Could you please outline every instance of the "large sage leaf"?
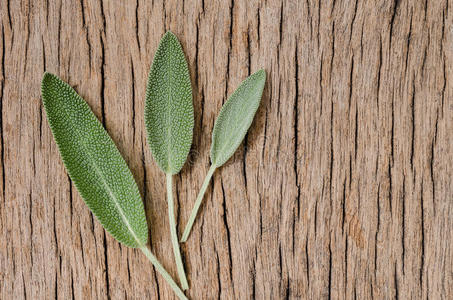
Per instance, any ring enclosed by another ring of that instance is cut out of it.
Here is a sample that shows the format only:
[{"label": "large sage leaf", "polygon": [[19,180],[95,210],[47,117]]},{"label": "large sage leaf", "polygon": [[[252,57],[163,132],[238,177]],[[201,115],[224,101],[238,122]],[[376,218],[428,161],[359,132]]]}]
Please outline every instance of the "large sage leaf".
[{"label": "large sage leaf", "polygon": [[70,176],[81,196],[90,209],[108,232],[120,242],[130,247],[143,247],[147,244],[148,236],[148,231],[144,208],[138,188],[130,171],[114,143],[88,105],[71,87],[56,76],[46,72],[42,81],[42,97],[48,121],[65,166]]},{"label": "large sage leaf", "polygon": [[211,151],[211,161],[212,165],[218,168],[226,162],[234,153],[244,138],[252,122],[260,102],[266,78],[266,74],[264,70],[260,70],[245,79],[223,106],[215,122],[212,138]]},{"label": "large sage leaf", "polygon": [[193,133],[194,121],[194,115],[192,99],[192,92],[189,72],[187,63],[181,46],[175,35],[168,31],[161,40],[157,50],[150,70],[146,94],[145,120],[148,136],[148,141],[154,158],[161,169],[168,174],[177,174],[185,163],[191,146]]}]

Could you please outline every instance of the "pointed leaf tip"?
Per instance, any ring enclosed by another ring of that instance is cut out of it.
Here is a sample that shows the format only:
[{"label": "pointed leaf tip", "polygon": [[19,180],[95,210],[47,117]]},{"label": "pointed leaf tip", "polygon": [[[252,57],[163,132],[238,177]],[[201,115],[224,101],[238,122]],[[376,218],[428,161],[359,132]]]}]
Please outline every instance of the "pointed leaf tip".
[{"label": "pointed leaf tip", "polygon": [[171,38],[169,37],[174,38],[177,40],[177,37],[176,36],[172,31],[168,30],[163,36],[162,39],[167,38]]},{"label": "pointed leaf tip", "polygon": [[41,83],[41,90],[42,90],[47,86],[49,85],[52,80],[52,79],[56,76],[51,73],[47,72],[44,72],[43,77]]}]

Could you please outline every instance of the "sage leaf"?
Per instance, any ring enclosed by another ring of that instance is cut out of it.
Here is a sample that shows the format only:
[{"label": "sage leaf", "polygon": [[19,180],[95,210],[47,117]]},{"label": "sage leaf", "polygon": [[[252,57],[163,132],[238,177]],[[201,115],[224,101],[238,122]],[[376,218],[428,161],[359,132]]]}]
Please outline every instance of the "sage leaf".
[{"label": "sage leaf", "polygon": [[180,43],[173,33],[167,32],[162,38],[154,57],[149,76],[146,94],[145,117],[145,122],[148,135],[148,141],[152,154],[158,165],[166,174],[167,186],[167,196],[170,232],[177,269],[183,291],[189,289],[180,252],[173,206],[172,174],[178,174],[185,162],[191,147],[194,123],[194,112],[192,100],[192,91],[188,66]]},{"label": "sage leaf", "polygon": [[127,165],[110,137],[85,101],[67,84],[53,74],[45,73],[42,82],[41,90],[43,103],[49,124],[63,161],[69,175],[86,204],[108,232],[121,243],[127,246],[140,249],[151,262],[175,292],[178,297],[183,300],[188,299],[171,277],[148,248],[148,230],[143,203],[136,183]]},{"label": "sage leaf", "polygon": [[182,236],[181,242],[185,242],[189,235],[210,180],[215,170],[226,162],[234,153],[244,138],[252,122],[258,108],[262,95],[266,78],[266,74],[264,70],[259,70],[244,80],[223,106],[215,122],[213,131],[211,149],[210,153],[211,159],[211,166],[205,178]]},{"label": "sage leaf", "polygon": [[130,171],[112,140],[84,100],[68,85],[56,76],[46,72],[42,82],[42,98],[50,126],[65,166],[71,178],[86,204],[109,233],[120,242],[130,247],[137,248],[147,244],[148,238],[148,230],[144,208],[138,188]]},{"label": "sage leaf", "polygon": [[175,174],[179,173],[187,158],[192,142],[194,122],[194,112],[192,100],[192,91],[188,66],[181,46],[175,35],[168,31],[162,38],[155,54],[149,75],[146,93],[145,121],[148,137],[148,142],[151,148],[152,154],[158,165],[165,173]]},{"label": "sage leaf", "polygon": [[252,122],[259,105],[265,83],[266,75],[265,70],[260,70],[250,76],[245,80],[240,85],[223,106],[215,122],[212,136],[211,153],[211,163],[218,168],[226,162],[234,153],[244,138]]}]

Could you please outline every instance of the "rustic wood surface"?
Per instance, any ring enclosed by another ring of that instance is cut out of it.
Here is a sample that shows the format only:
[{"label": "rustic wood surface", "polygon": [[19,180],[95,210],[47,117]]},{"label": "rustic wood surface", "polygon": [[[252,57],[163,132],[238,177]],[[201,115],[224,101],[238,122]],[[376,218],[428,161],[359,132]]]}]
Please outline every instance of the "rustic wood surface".
[{"label": "rustic wood surface", "polygon": [[176,272],[169,235],[164,176],[153,161],[145,136],[143,111],[147,73],[162,33],[171,29],[181,41],[190,66],[195,110],[195,131],[190,161],[176,178],[178,230],[181,234],[209,164],[209,148],[213,123],[222,104],[244,78],[260,68],[266,68],[268,78],[261,105],[247,137],[233,159],[215,173],[192,234],[182,250],[191,288],[187,294],[192,299],[453,299],[453,0],[340,1],[143,1],[23,1],[1,0],[0,69],[1,88],[0,299],[174,299],[174,294],[141,252],[123,247],[110,236],[93,217],[67,176],[50,131],[40,99],[40,82],[45,69],[62,77],[85,98],[111,135],[132,170],[144,198],[154,252],[176,279]]}]

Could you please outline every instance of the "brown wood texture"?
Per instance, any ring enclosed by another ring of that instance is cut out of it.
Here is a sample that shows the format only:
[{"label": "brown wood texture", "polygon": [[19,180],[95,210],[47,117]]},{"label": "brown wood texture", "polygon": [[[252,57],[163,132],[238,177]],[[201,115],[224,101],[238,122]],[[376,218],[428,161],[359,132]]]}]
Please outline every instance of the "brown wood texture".
[{"label": "brown wood texture", "polygon": [[194,140],[190,160],[176,178],[178,232],[182,232],[209,164],[210,138],[214,121],[223,103],[245,77],[262,67],[269,73],[262,102],[248,135],[233,159],[215,173],[190,239],[181,247],[190,284],[189,298],[199,299],[453,299],[453,0],[341,1],[176,1],[23,1],[1,0],[0,69],[1,88],[0,299],[174,299],[173,293],[140,251],[126,248],[113,239],[92,216],[67,175],[50,132],[40,98],[40,84],[44,70],[60,75],[84,97],[110,133],[134,174],[144,198],[154,253],[176,279],[176,272],[169,235],[164,176],[153,160],[145,136],[143,112],[147,74],[158,42],[167,29],[178,35],[187,57],[192,80],[195,112]]}]

